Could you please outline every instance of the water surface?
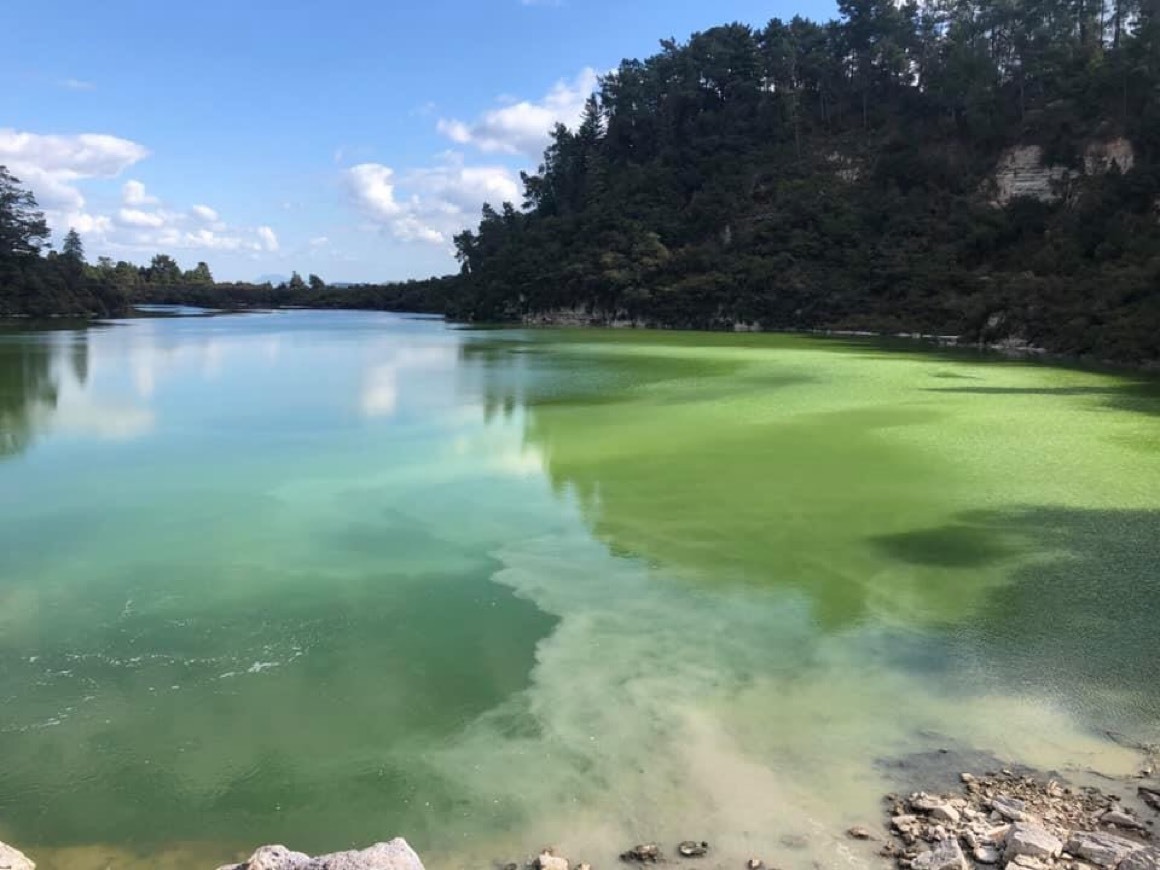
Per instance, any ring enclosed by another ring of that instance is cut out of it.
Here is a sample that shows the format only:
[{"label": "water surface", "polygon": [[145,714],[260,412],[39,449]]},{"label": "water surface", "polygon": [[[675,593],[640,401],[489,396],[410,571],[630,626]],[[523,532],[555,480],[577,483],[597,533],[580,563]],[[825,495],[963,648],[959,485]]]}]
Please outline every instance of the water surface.
[{"label": "water surface", "polygon": [[[47,867],[211,866],[264,841],[322,852],[405,834],[436,867],[483,867],[552,842],[601,866],[634,840],[711,837],[723,862],[750,855],[835,866],[864,862],[839,836],[846,825],[873,820],[900,757],[949,746],[1047,766],[1128,771],[1137,759],[1104,735],[1157,739],[1160,644],[1160,389],[1146,379],[872,344],[794,337],[586,331],[463,331],[429,320],[336,311],[143,319],[88,329],[0,331],[0,833]],[[807,855],[786,853],[785,835],[809,836]]]}]

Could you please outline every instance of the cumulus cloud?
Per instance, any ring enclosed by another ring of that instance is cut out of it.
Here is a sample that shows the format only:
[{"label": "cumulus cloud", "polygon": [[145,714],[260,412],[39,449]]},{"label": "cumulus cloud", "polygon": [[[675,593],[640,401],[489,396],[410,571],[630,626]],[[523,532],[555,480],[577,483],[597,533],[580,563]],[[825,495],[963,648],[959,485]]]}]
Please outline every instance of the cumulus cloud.
[{"label": "cumulus cloud", "polygon": [[263,248],[268,252],[276,252],[279,248],[279,241],[275,232],[270,226],[261,226],[257,228],[257,236]]},{"label": "cumulus cloud", "polygon": [[209,223],[213,223],[218,222],[219,216],[217,212],[208,206],[199,204],[194,204],[190,210],[193,215],[200,220]]},{"label": "cumulus cloud", "polygon": [[141,182],[136,180],[129,180],[123,185],[122,192],[122,198],[125,205],[130,206],[155,205],[160,201],[156,198],[147,194],[145,185]]},{"label": "cumulus cloud", "polygon": [[75,184],[86,179],[115,177],[129,167],[148,156],[149,152],[144,146],[130,140],[104,134],[44,135],[19,131],[9,128],[0,128],[0,164],[7,165],[10,171],[36,192],[39,201],[45,209],[78,212],[84,208],[86,200]]},{"label": "cumulus cloud", "polygon": [[138,227],[161,227],[165,225],[167,219],[161,213],[149,212],[133,208],[121,208],[117,214],[117,221],[125,226]]},{"label": "cumulus cloud", "polygon": [[515,172],[503,166],[466,166],[459,155],[450,155],[442,165],[414,170],[399,177],[391,167],[374,163],[361,164],[346,171],[345,182],[351,198],[369,218],[399,240],[446,244],[452,235],[475,221],[482,203],[488,201],[496,204],[517,199],[520,193]]},{"label": "cumulus cloud", "polygon": [[471,124],[458,119],[440,119],[437,125],[438,131],[459,145],[471,145],[486,153],[499,153],[517,155],[538,159],[549,140],[550,131],[557,122],[573,127],[580,119],[586,99],[594,90],[598,82],[598,74],[594,69],[586,68],[571,81],[561,80],[539,101],[520,100],[485,112]]}]

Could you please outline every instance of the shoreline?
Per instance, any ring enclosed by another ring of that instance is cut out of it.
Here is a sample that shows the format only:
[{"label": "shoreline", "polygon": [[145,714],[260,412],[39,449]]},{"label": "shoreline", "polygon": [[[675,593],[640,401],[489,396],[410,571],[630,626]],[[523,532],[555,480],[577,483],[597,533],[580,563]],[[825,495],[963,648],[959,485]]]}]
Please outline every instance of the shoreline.
[{"label": "shoreline", "polygon": [[[826,834],[847,841],[846,862],[854,866],[893,866],[901,870],[1147,870],[1160,870],[1160,749],[1144,745],[1142,766],[1136,774],[1111,777],[1093,770],[1086,771],[1089,782],[1100,781],[1100,786],[1074,781],[1052,771],[1040,771],[1018,765],[957,774],[958,788],[886,794],[877,810],[867,807],[867,823]],[[810,843],[781,839],[778,849],[740,861],[718,854],[707,832],[690,832],[710,839],[690,839],[675,843],[646,841],[625,847],[616,866],[632,870],[667,864],[682,870],[743,870],[793,870],[822,867],[803,851]],[[277,844],[261,846],[244,861],[219,865],[217,870],[427,870],[421,858],[402,836],[363,848],[313,856]],[[537,848],[522,860],[494,859],[492,870],[595,870],[581,855],[574,862],[550,845]],[[34,858],[0,841],[0,870],[36,870]],[[921,762],[910,778],[912,786],[932,774]],[[943,749],[946,770],[953,770],[957,754]]]}]

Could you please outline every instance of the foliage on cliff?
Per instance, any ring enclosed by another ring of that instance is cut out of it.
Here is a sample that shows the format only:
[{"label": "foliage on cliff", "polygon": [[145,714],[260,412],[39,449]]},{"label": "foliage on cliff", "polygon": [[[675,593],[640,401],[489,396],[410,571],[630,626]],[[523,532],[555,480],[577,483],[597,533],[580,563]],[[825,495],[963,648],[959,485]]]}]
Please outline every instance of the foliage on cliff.
[{"label": "foliage on cliff", "polygon": [[[603,79],[575,131],[558,125],[537,174],[524,176],[523,205],[485,206],[480,226],[455,238],[463,275],[451,312],[465,318],[506,320],[563,309],[663,325],[709,328],[758,323],[767,328],[854,328],[958,334],[990,340],[1017,337],[1058,351],[1137,361],[1160,359],[1160,15],[1153,0],[939,0],[921,5],[883,0],[841,0],[839,21],[775,20],[759,31],[736,23],[696,34],[684,43],[663,41],[658,55],[626,62]],[[995,171],[1005,148],[1035,144],[1046,162],[1068,170],[1071,182],[1051,195],[995,204]],[[1083,167],[1094,145],[1121,139],[1131,143],[1132,166]]]}]

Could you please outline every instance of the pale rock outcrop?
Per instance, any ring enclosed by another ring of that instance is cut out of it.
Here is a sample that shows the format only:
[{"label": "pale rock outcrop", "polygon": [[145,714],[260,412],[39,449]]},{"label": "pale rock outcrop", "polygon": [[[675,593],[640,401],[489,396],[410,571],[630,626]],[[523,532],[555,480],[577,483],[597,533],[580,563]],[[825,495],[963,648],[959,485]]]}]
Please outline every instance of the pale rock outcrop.
[{"label": "pale rock outcrop", "polygon": [[0,870],[35,870],[35,864],[20,851],[1,842],[0,843]]},{"label": "pale rock outcrop", "polygon": [[991,180],[993,187],[992,202],[996,205],[1005,206],[1018,197],[1027,197],[1046,202],[1054,202],[1061,198],[1072,173],[1065,167],[1044,164],[1042,147],[1036,145],[1013,146],[1002,153]]},{"label": "pale rock outcrop", "polygon": [[1091,141],[1084,149],[1082,173],[1063,166],[1044,163],[1043,148],[1037,145],[1019,145],[1008,148],[1001,155],[994,171],[984,188],[991,193],[992,205],[1005,206],[1018,197],[1027,197],[1044,202],[1055,202],[1067,195],[1071,184],[1083,175],[1092,176],[1106,174],[1114,168],[1125,174],[1134,167],[1136,159],[1134,148],[1130,140],[1122,138]]},{"label": "pale rock outcrop", "polygon": [[226,865],[218,870],[424,870],[421,860],[404,839],[396,838],[388,842],[378,843],[366,849],[341,852],[315,857],[292,851],[281,845],[264,846],[257,850],[247,862],[235,865]]},{"label": "pale rock outcrop", "polygon": [[1089,175],[1103,174],[1109,172],[1114,167],[1124,174],[1129,171],[1135,166],[1135,153],[1131,141],[1125,138],[1118,138],[1089,143],[1084,152],[1084,161],[1085,173]]}]

